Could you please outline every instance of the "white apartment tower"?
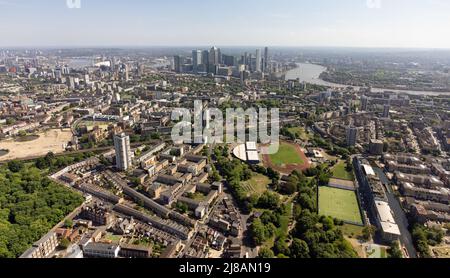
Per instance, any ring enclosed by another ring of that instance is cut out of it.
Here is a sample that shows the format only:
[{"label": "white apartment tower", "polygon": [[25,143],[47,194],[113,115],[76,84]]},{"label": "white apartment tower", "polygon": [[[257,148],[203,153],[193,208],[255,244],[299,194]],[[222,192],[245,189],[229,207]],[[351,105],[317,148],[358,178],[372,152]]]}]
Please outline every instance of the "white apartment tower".
[{"label": "white apartment tower", "polygon": [[114,136],[114,143],[116,155],[116,166],[119,170],[126,171],[132,166],[131,152],[130,145],[130,138],[123,133],[122,134],[118,134]]}]

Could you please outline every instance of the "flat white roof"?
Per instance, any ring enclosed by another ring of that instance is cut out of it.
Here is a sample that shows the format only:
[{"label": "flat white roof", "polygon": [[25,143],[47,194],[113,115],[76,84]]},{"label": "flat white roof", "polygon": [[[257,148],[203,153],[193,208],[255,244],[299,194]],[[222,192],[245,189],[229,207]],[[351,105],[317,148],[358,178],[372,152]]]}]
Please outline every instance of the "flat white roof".
[{"label": "flat white roof", "polygon": [[259,156],[257,151],[250,151],[246,153],[248,154],[247,155],[248,161],[260,161]]},{"label": "flat white roof", "polygon": [[381,227],[384,233],[386,233],[396,235],[401,235],[399,228],[392,214],[391,209],[388,203],[386,202],[380,201],[376,201],[376,206],[378,214],[380,219]]},{"label": "flat white roof", "polygon": [[362,165],[362,167],[363,167],[366,174],[366,175],[370,176],[374,176],[376,175],[373,169],[370,165],[364,165],[366,164]]},{"label": "flat white roof", "polygon": [[381,222],[381,226],[384,233],[389,234],[396,235],[400,236],[401,234],[400,230],[399,229],[398,225],[390,223],[385,222]]},{"label": "flat white roof", "polygon": [[247,151],[257,151],[257,147],[256,142],[248,142],[247,141],[246,146]]},{"label": "flat white roof", "polygon": [[396,224],[395,220],[391,212],[391,209],[388,203],[381,201],[376,201],[376,206],[378,213],[381,222],[386,222],[394,224]]}]

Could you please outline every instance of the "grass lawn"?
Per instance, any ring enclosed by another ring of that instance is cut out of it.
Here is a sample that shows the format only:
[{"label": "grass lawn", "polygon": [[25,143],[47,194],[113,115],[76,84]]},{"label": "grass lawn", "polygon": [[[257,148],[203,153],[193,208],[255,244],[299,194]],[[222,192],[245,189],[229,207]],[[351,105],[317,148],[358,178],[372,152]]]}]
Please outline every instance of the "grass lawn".
[{"label": "grass lawn", "polygon": [[114,243],[119,243],[123,236],[119,235],[114,235],[110,233],[108,233],[105,237],[105,239]]},{"label": "grass lawn", "polygon": [[293,128],[289,128],[288,130],[293,133],[296,134],[297,138],[298,138],[304,141],[308,141],[310,138],[309,134],[306,132],[304,128],[300,127],[291,127]]},{"label": "grass lawn", "polygon": [[249,180],[241,183],[241,187],[245,190],[248,195],[255,195],[259,197],[261,195],[267,190],[267,188],[271,181],[270,180],[267,176],[261,175],[263,174],[254,173],[252,178]]},{"label": "grass lawn", "polygon": [[281,218],[281,228],[280,226],[277,230],[276,236],[278,237],[283,236],[281,235],[287,236],[288,234],[289,223],[292,217],[292,202],[289,202],[287,205],[287,213],[279,218]]},{"label": "grass lawn", "polygon": [[352,172],[348,172],[346,169],[346,162],[342,160],[341,160],[334,166],[332,170],[333,176],[334,178],[346,180],[354,180],[354,176]]},{"label": "grass lawn", "polygon": [[199,192],[196,192],[194,193],[189,197],[197,201],[204,201],[206,198],[207,197],[203,194]]},{"label": "grass lawn", "polygon": [[319,214],[333,217],[341,220],[346,221],[357,223],[362,223],[361,215],[358,204],[357,199],[356,193],[352,191],[328,187],[319,187]]},{"label": "grass lawn", "polygon": [[298,153],[295,146],[285,143],[281,143],[280,146],[278,153],[273,155],[270,155],[271,162],[277,166],[291,165],[300,164],[304,164],[304,162]]},{"label": "grass lawn", "polygon": [[347,224],[342,225],[344,226],[339,227],[343,234],[349,237],[354,238],[362,237],[363,235],[363,231],[364,227],[355,225]]}]

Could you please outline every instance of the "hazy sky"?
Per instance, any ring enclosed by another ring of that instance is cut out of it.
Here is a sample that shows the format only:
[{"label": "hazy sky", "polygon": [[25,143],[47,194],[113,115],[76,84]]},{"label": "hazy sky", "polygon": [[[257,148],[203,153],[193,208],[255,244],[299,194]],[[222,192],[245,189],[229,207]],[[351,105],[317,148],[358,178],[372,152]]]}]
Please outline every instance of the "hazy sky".
[{"label": "hazy sky", "polygon": [[190,46],[194,45],[285,46],[326,46],[450,48],[450,0],[445,0],[80,0],[81,8],[69,8],[67,2],[77,2],[74,0],[0,0],[0,46]]}]

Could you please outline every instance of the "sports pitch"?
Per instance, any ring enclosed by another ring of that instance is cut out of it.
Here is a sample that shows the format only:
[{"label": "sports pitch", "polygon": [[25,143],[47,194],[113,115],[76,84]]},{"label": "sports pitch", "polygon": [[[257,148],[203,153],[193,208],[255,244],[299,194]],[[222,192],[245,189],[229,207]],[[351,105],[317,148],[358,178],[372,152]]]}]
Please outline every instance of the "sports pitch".
[{"label": "sports pitch", "polygon": [[280,166],[292,164],[303,164],[304,162],[297,151],[296,147],[293,145],[285,143],[281,143],[280,146],[278,153],[274,154],[270,156],[271,161],[277,166]]},{"label": "sports pitch", "polygon": [[350,223],[363,224],[359,207],[356,194],[354,191],[340,189],[328,187],[319,187],[319,214],[321,215],[330,216],[344,221]]},{"label": "sports pitch", "polygon": [[264,166],[269,167],[279,172],[283,173],[288,174],[295,170],[302,171],[310,167],[309,161],[302,150],[298,145],[292,143],[286,142],[281,142],[279,150],[276,154],[263,156]]}]

